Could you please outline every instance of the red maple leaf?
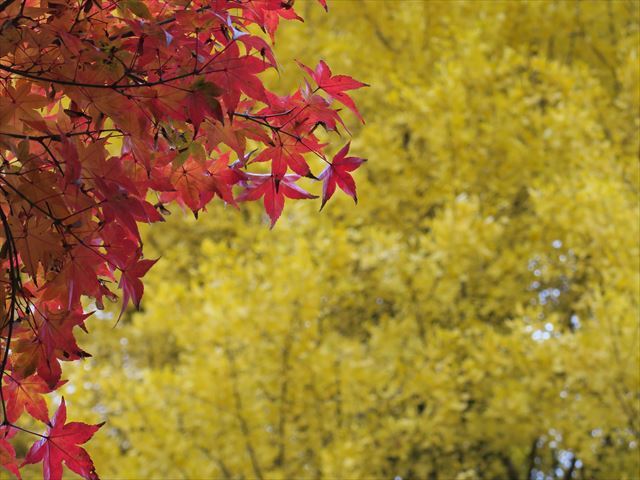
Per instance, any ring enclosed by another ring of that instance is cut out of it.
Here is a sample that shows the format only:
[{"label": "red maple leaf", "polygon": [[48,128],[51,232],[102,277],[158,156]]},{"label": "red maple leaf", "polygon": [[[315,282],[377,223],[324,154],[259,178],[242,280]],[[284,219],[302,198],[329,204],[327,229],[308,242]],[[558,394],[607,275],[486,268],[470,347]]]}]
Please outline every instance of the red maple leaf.
[{"label": "red maple leaf", "polygon": [[43,394],[49,393],[67,381],[61,381],[52,388],[38,375],[32,375],[26,378],[21,379],[16,376],[10,376],[6,375],[6,384],[2,387],[6,405],[7,418],[9,422],[15,422],[25,410],[33,417],[45,423],[48,421],[49,417],[48,409]]},{"label": "red maple leaf", "polygon": [[329,67],[325,62],[321,60],[314,71],[300,62],[297,62],[313,79],[321,90],[325,91],[330,96],[344,105],[354,112],[364,124],[364,119],[358,110],[353,100],[343,91],[357,89],[370,85],[356,80],[349,76],[341,75],[333,75]]},{"label": "red maple leaf", "polygon": [[18,465],[16,461],[16,453],[13,447],[7,440],[14,436],[17,430],[13,428],[5,426],[0,426],[0,467],[4,468],[13,474],[19,479],[21,478]]},{"label": "red maple leaf", "polygon": [[323,171],[318,178],[323,181],[322,209],[326,203],[333,195],[337,185],[357,203],[356,185],[350,173],[359,167],[366,159],[355,157],[346,157],[350,147],[350,141],[334,156],[333,160]]},{"label": "red maple leaf", "polygon": [[144,276],[148,271],[158,260],[138,260],[134,259],[121,269],[122,273],[120,279],[119,286],[122,290],[123,294],[122,303],[122,308],[120,314],[120,318],[129,303],[130,299],[138,310],[144,290],[144,286],[140,278]]},{"label": "red maple leaf", "polygon": [[22,465],[43,462],[43,475],[46,480],[62,480],[63,463],[74,472],[86,479],[97,480],[98,476],[89,454],[78,445],[86,443],[104,423],[93,425],[77,422],[66,423],[66,406],[64,397],[44,436],[31,446]]},{"label": "red maple leaf", "polygon": [[179,202],[185,205],[195,213],[199,210],[214,196],[208,187],[211,180],[210,174],[207,170],[206,165],[190,157],[180,166],[175,169],[170,178],[175,190],[175,195],[163,195],[164,198],[176,197]]},{"label": "red maple leaf", "polygon": [[194,134],[196,134],[201,124],[205,118],[214,118],[223,123],[223,113],[219,102],[216,97],[218,97],[222,94],[222,90],[212,83],[200,79],[192,84],[192,90],[187,99],[186,106],[192,123],[194,127]]},{"label": "red maple leaf", "polygon": [[277,176],[281,176],[285,174],[288,167],[299,176],[308,176],[310,173],[310,169],[302,153],[308,152],[309,148],[294,139],[284,139],[275,144],[274,146],[265,148],[255,159],[254,162],[263,162],[270,161],[272,164],[272,173]]},{"label": "red maple leaf", "polygon": [[220,155],[218,159],[209,167],[208,172],[210,176],[210,187],[213,193],[219,196],[221,199],[230,204],[236,206],[231,187],[243,179],[243,173],[239,170],[229,167],[229,151],[225,154]]},{"label": "red maple leaf", "polygon": [[79,348],[73,333],[74,327],[84,328],[84,321],[90,314],[86,314],[79,311],[68,311],[53,303],[46,304],[34,305],[35,310],[29,326],[22,327],[22,331],[18,332],[16,341],[12,346],[14,357],[12,364],[13,371],[22,378],[31,376],[37,369],[37,373],[52,390],[60,385],[61,367],[59,361],[71,361],[91,356]]},{"label": "red maple leaf", "polygon": [[273,227],[280,216],[284,207],[285,197],[293,199],[312,199],[317,197],[304,190],[294,183],[301,177],[298,175],[286,175],[281,178],[278,178],[272,175],[256,174],[247,174],[253,183],[237,198],[240,201],[256,200],[262,196],[266,212],[271,221],[271,229]]}]

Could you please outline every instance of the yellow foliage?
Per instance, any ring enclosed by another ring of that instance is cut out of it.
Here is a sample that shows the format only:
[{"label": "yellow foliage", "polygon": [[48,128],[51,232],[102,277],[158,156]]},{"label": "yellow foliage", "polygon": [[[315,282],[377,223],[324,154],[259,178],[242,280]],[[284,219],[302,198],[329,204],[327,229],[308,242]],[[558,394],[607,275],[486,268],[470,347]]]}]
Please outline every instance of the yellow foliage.
[{"label": "yellow foliage", "polygon": [[315,204],[288,205],[279,224],[270,232],[258,209],[243,207],[240,212],[218,205],[197,222],[175,213],[167,224],[147,230],[147,247],[162,259],[147,277],[143,311],[127,317],[115,329],[108,313],[90,323],[93,358],[68,371],[67,400],[89,420],[109,420],[89,446],[100,472],[107,478],[421,478],[428,479],[537,478],[638,478],[640,398],[638,306],[640,288],[638,131],[640,127],[639,4],[634,1],[457,2],[333,1],[327,16],[311,2],[299,2],[306,23],[283,27],[276,46],[284,70],[296,68],[291,60],[326,59],[335,72],[347,72],[373,86],[356,94],[368,124],[354,126],[354,151],[370,159],[357,173],[360,203],[356,208],[346,196],[334,199],[320,215]]}]

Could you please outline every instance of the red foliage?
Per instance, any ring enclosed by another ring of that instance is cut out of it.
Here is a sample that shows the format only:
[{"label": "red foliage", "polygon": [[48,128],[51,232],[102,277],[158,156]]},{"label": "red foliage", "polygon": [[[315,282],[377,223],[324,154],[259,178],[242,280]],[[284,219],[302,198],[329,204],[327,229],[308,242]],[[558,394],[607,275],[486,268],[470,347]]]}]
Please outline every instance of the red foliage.
[{"label": "red foliage", "polygon": [[322,209],[326,203],[333,195],[337,185],[357,203],[357,198],[355,181],[349,172],[353,171],[366,161],[365,159],[356,157],[346,157],[350,147],[350,142],[335,155],[332,162],[327,165],[327,166],[319,176],[319,179],[323,181]]},{"label": "red foliage", "polygon": [[44,478],[62,478],[63,469],[62,465],[63,461],[68,468],[85,478],[92,479],[98,478],[92,460],[86,451],[78,446],[88,441],[103,424],[91,425],[79,422],[66,423],[66,405],[63,398],[59,408],[53,417],[45,434],[42,438],[32,445],[23,463],[28,464],[43,462]]},{"label": "red foliage", "polygon": [[[63,385],[61,363],[90,356],[76,344],[76,326],[86,331],[83,297],[102,309],[104,296],[114,300],[117,290],[122,290],[123,312],[129,302],[138,307],[144,290],[141,279],[156,261],[144,258],[138,223],[164,221],[165,204],[173,201],[198,214],[216,197],[229,204],[262,198],[272,227],[282,213],[286,200],[316,198],[297,184],[304,177],[317,180],[307,160],[315,155],[328,165],[320,177],[324,182],[323,207],[337,186],[355,199],[355,183],[350,174],[363,160],[346,156],[348,145],[329,163],[315,131],[320,126],[330,132],[344,126],[336,100],[362,118],[346,91],[366,86],[352,78],[333,74],[323,61],[313,70],[301,64],[313,82],[284,97],[267,90],[259,76],[265,70],[278,67],[269,43],[255,33],[257,27],[273,39],[280,20],[299,19],[290,0],[129,1],[81,0],[0,0],[0,229],[0,262],[2,266],[0,313],[0,401],[3,415],[0,427],[0,466],[20,477],[12,438],[18,430],[38,436],[22,464],[42,462],[45,478],[61,479],[62,464],[86,478],[97,478],[88,454],[80,446],[100,427],[67,422],[64,400],[51,420],[43,396]],[[42,435],[18,425],[25,413],[48,426]]]}]

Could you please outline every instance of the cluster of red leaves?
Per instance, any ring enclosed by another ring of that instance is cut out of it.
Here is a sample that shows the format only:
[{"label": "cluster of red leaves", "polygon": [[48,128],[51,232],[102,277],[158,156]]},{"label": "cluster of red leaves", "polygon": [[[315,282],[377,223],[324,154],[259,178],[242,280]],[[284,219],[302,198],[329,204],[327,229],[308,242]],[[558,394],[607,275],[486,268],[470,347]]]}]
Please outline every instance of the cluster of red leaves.
[{"label": "cluster of red leaves", "polygon": [[[314,133],[319,126],[330,132],[345,127],[339,111],[343,105],[362,118],[347,92],[365,85],[347,76],[333,75],[324,61],[313,70],[301,64],[311,79],[291,95],[281,96],[267,90],[258,75],[277,66],[271,47],[257,31],[266,32],[272,39],[280,19],[299,19],[290,0],[148,0],[0,0],[0,262],[2,266],[0,310],[0,399],[3,417],[0,426],[0,465],[20,478],[20,465],[42,462],[46,479],[61,479],[63,464],[85,478],[97,478],[91,459],[80,446],[101,426],[67,422],[64,400],[51,420],[44,396],[64,384],[60,363],[89,356],[75,341],[76,326],[86,331],[82,298],[90,298],[97,308],[103,308],[103,298],[115,299],[121,289],[124,309],[130,301],[137,306],[144,291],[141,279],[155,262],[144,258],[138,223],[163,221],[167,203],[175,202],[197,213],[216,197],[229,204],[262,198],[272,226],[280,216],[286,200],[314,198],[297,183],[303,177],[324,181],[323,207],[337,186],[356,199],[355,185],[350,174],[364,160],[347,156],[348,144],[332,161],[325,159],[324,145]],[[20,430],[38,436],[22,463],[17,458],[10,439]],[[44,434],[30,431],[17,423],[25,413],[48,426]],[[315,155],[328,165],[318,178],[313,174],[307,160]]]}]

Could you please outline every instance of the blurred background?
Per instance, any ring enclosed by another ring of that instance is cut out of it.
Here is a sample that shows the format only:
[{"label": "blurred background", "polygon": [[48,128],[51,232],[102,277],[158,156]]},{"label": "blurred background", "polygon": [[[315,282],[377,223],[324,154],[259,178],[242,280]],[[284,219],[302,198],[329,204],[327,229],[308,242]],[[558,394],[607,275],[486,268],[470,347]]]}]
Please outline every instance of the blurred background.
[{"label": "blurred background", "polygon": [[[638,1],[331,1],[328,15],[312,0],[295,4],[305,22],[285,22],[275,42],[284,80],[275,75],[268,81],[283,94],[303,78],[293,58],[314,66],[322,57],[336,73],[346,73],[372,85],[354,94],[367,122],[363,127],[352,117],[353,154],[370,159],[356,174],[360,203],[339,194],[318,214],[319,202],[291,202],[272,232],[259,205],[243,205],[239,211],[217,202],[198,221],[177,209],[166,223],[146,230],[146,256],[162,258],[147,277],[142,312],[129,314],[114,328],[116,316],[99,311],[88,324],[92,334],[80,340],[95,357],[65,368],[69,383],[61,390],[79,420],[109,422],[87,446],[103,478],[338,479],[637,479],[639,470],[640,395],[639,354],[639,5]],[[320,187],[310,181],[306,186],[317,193]],[[347,140],[333,139],[336,150]]]}]

